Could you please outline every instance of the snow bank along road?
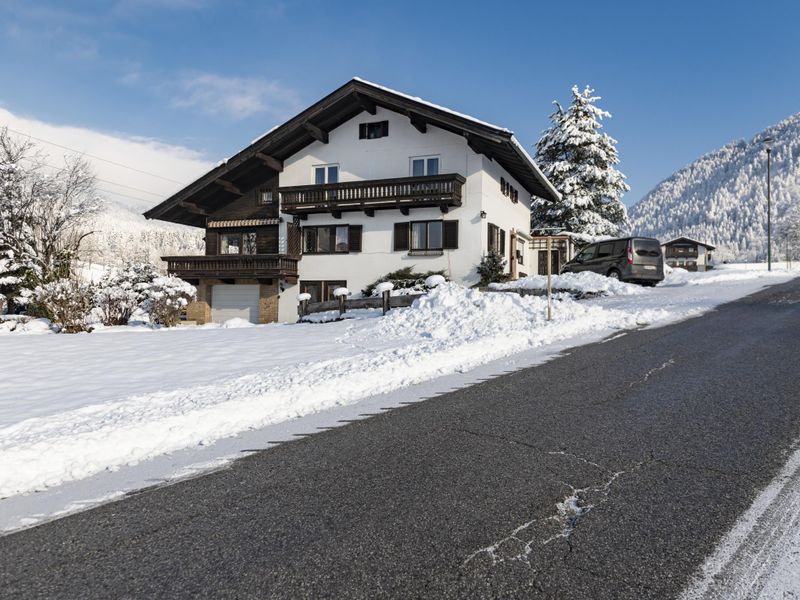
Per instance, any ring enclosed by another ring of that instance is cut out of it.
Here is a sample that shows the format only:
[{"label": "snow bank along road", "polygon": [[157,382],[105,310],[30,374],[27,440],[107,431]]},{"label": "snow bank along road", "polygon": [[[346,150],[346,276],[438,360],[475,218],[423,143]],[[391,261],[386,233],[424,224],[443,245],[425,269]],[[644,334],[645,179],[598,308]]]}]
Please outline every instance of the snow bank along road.
[{"label": "snow bank along road", "polygon": [[150,490],[104,506],[0,538],[0,596],[11,598],[52,597],[435,597],[676,598],[719,541],[783,465],[800,429],[800,386],[795,371],[800,359],[800,281],[792,281],[724,306],[700,318],[661,328],[631,332],[607,341],[577,348],[556,360],[254,454],[209,475]]},{"label": "snow bank along road", "polygon": [[[658,323],[674,321],[700,313],[771,282],[789,279],[786,273],[727,271],[692,274],[675,271],[664,285],[650,290],[587,273],[559,278],[579,289],[602,289],[612,296],[589,302],[577,302],[566,296],[556,302],[554,321],[546,322],[545,299],[498,293],[485,294],[453,285],[441,286],[410,309],[393,311],[385,318],[323,325],[264,326],[241,329],[202,328],[162,331],[137,331],[132,328],[72,336],[8,334],[0,337],[0,351],[4,356],[0,419],[0,498],[28,494],[184,449],[203,446],[250,429],[271,425],[449,374],[467,371],[490,361],[557,342]],[[528,282],[542,286],[544,278],[538,277]]]}]

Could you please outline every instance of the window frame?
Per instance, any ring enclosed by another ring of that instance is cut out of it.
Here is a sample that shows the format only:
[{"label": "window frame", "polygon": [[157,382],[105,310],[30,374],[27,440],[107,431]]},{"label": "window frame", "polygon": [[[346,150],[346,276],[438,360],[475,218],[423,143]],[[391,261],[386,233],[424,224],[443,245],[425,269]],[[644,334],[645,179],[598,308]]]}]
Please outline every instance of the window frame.
[{"label": "window frame", "polygon": [[[367,140],[380,139],[389,136],[389,123],[388,119],[383,119],[385,120],[359,123],[359,140]],[[369,134],[371,125],[372,127],[379,126],[380,128],[380,135],[370,137]]]},{"label": "window frame", "polygon": [[[250,256],[258,254],[258,242],[259,236],[257,231],[253,230],[244,230],[240,231],[222,231],[218,233],[217,250],[217,255],[221,256],[238,255],[243,255]],[[223,238],[232,237],[238,237],[238,252],[222,252]],[[253,236],[253,247],[256,251],[252,253],[245,251],[245,235],[249,236]]]},{"label": "window frame", "polygon": [[[312,255],[328,255],[341,254],[360,253],[363,242],[358,243],[354,243],[356,237],[362,235],[361,230],[363,225],[339,224],[325,224],[323,225],[316,225],[304,226],[302,229],[302,253]],[[319,234],[320,230],[327,230],[328,238],[330,242],[330,251],[308,250],[307,240],[309,235],[314,235],[314,247],[319,249]],[[336,241],[339,229],[344,229],[346,237],[346,249],[338,250]]]},{"label": "window frame", "polygon": [[[326,163],[324,164],[318,164],[312,165],[311,170],[312,180],[314,185],[323,185],[336,184],[341,182],[341,168],[339,163]],[[324,182],[320,183],[317,182],[317,169],[324,169]],[[330,182],[330,169],[336,167],[336,182]]]},{"label": "window frame", "polygon": [[[443,172],[442,165],[441,155],[437,154],[438,155],[431,155],[409,156],[409,176],[414,177],[420,177],[437,176]],[[423,163],[423,175],[414,175],[414,161],[421,160]],[[432,175],[429,172],[429,164],[428,160],[437,159],[437,172]]]}]

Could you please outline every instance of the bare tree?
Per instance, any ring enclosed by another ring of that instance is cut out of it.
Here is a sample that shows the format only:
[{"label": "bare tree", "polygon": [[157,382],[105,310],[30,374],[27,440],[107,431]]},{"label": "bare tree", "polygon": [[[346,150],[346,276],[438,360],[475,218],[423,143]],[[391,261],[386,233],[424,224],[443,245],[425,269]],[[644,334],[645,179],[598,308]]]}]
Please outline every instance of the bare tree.
[{"label": "bare tree", "polygon": [[69,276],[73,261],[78,257],[82,242],[91,232],[87,230],[89,218],[101,208],[102,204],[95,192],[95,178],[86,160],[81,157],[65,157],[63,166],[48,175],[44,155],[31,141],[12,137],[4,127],[0,132],[0,251],[10,253],[24,270],[23,280],[30,286]]}]

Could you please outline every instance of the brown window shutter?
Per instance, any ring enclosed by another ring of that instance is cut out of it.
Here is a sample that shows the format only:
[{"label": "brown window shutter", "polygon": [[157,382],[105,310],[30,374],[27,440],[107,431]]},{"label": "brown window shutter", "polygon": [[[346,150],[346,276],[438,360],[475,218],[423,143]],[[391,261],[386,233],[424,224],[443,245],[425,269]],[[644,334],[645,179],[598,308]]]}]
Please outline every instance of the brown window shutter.
[{"label": "brown window shutter", "polygon": [[359,139],[366,139],[367,137],[367,125],[366,123],[362,123],[360,124],[359,125]]},{"label": "brown window shutter", "polygon": [[506,254],[506,250],[505,246],[506,238],[505,231],[506,230],[500,229],[499,252],[500,256],[505,256]]},{"label": "brown window shutter", "polygon": [[488,227],[487,253],[497,252],[496,246],[497,238],[497,227],[493,224],[489,222]]},{"label": "brown window shutter", "polygon": [[458,249],[458,221],[454,220],[443,221],[443,249]]},{"label": "brown window shutter", "polygon": [[353,252],[362,252],[362,230],[363,226],[359,225],[349,225],[348,244],[348,251],[352,253]]},{"label": "brown window shutter", "polygon": [[219,251],[218,246],[218,232],[206,229],[206,255],[217,255]]},{"label": "brown window shutter", "polygon": [[407,251],[409,248],[409,222],[394,223],[394,251]]}]

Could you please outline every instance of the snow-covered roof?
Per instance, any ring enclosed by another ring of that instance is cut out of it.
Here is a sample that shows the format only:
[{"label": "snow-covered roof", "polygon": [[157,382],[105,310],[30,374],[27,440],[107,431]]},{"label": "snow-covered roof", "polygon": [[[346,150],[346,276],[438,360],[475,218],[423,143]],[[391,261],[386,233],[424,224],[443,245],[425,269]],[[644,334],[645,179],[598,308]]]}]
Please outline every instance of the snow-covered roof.
[{"label": "snow-covered roof", "polygon": [[217,203],[225,201],[225,194],[238,193],[240,181],[243,192],[252,187],[253,174],[260,169],[277,173],[283,161],[315,141],[326,141],[328,133],[366,110],[374,114],[377,107],[408,115],[424,125],[430,125],[465,137],[471,148],[497,162],[530,194],[546,199],[556,200],[560,196],[510,130],[489,123],[407,94],[356,77],[286,122],[270,130],[248,146],[172,196],[145,213],[146,217],[198,226],[205,226],[204,210],[214,209]]},{"label": "snow-covered roof", "polygon": [[662,247],[679,241],[687,241],[707,248],[711,250],[717,249],[712,245],[702,242],[686,236],[681,236],[670,240],[666,242],[661,243]]}]

